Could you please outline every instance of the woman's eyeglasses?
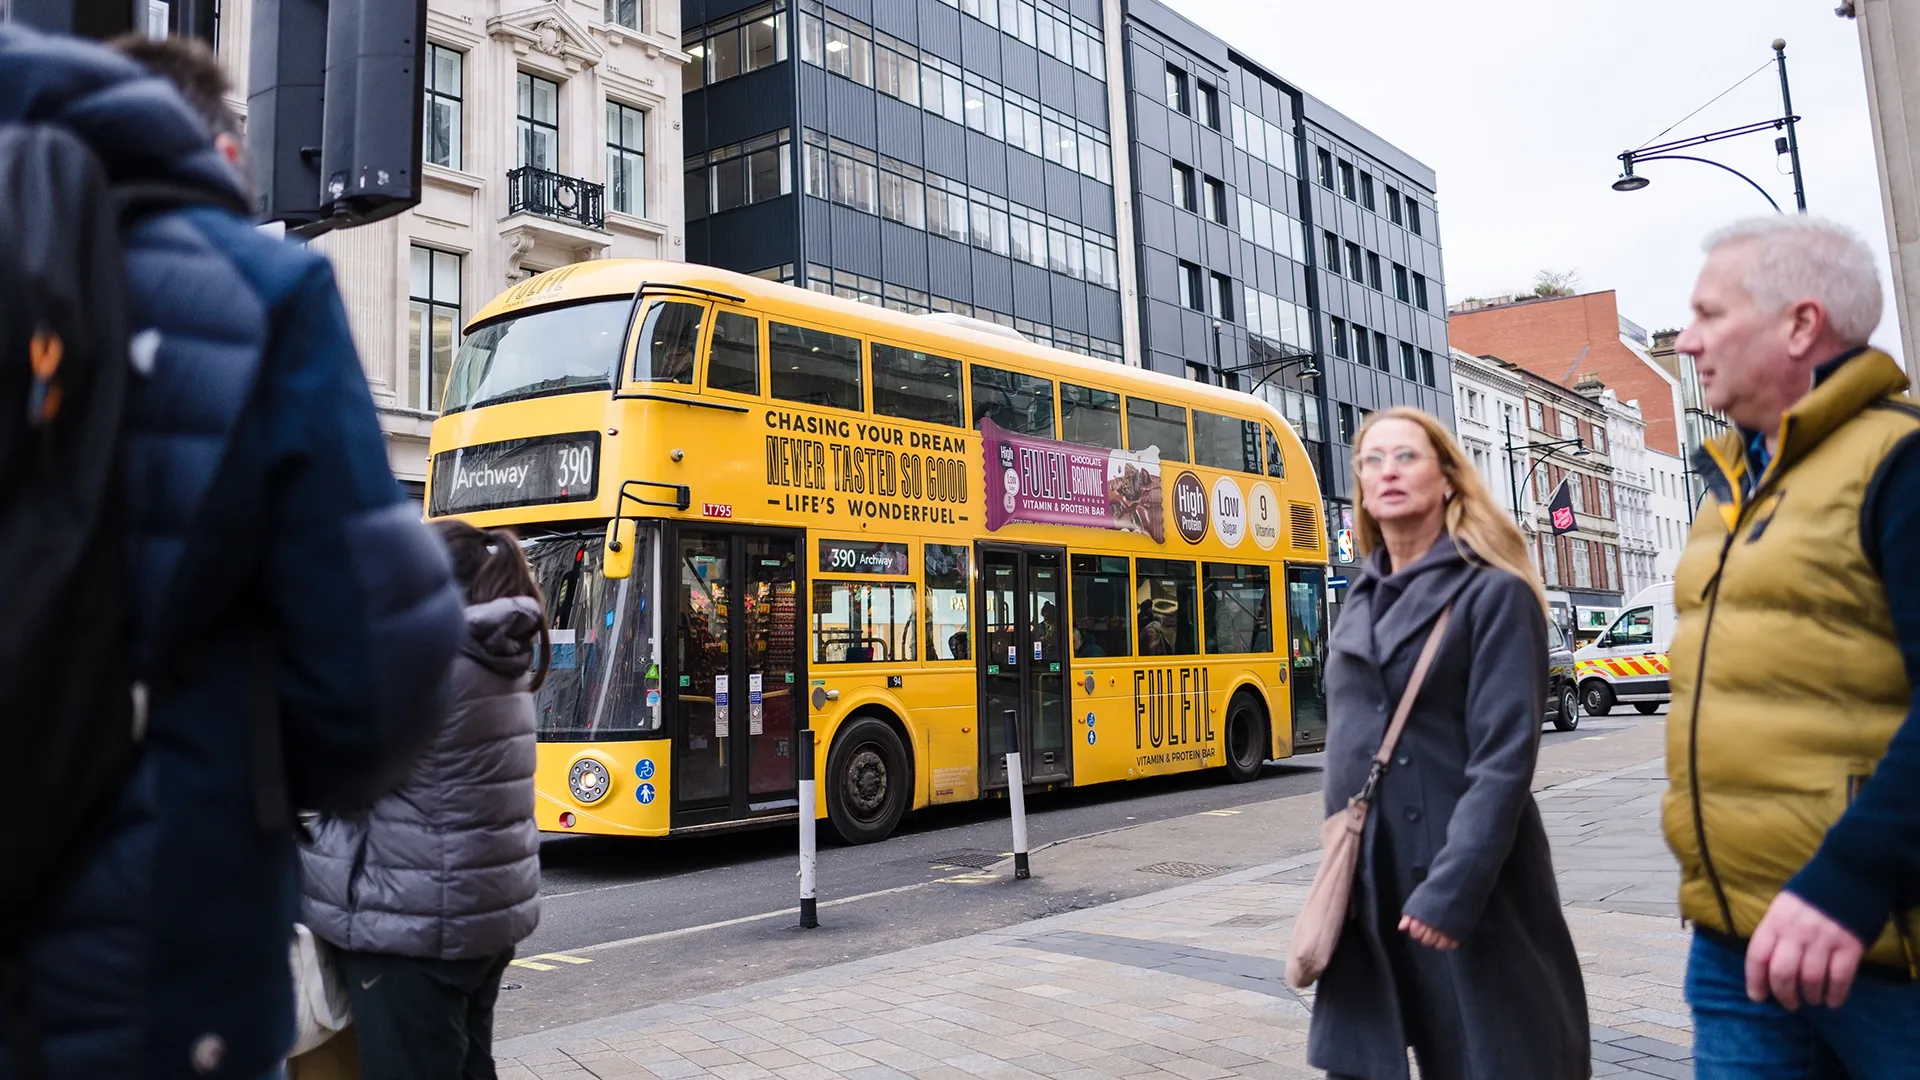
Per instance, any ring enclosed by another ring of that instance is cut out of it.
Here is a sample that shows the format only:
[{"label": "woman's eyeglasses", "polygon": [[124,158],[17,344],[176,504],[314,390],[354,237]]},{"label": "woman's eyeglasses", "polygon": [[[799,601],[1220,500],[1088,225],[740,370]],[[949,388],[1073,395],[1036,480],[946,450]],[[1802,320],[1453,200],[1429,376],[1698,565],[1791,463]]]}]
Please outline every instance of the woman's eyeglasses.
[{"label": "woman's eyeglasses", "polygon": [[1429,454],[1409,448],[1400,448],[1389,453],[1377,451],[1368,453],[1359,458],[1359,469],[1362,474],[1376,473],[1382,470],[1390,460],[1397,469],[1405,470],[1428,458]]}]

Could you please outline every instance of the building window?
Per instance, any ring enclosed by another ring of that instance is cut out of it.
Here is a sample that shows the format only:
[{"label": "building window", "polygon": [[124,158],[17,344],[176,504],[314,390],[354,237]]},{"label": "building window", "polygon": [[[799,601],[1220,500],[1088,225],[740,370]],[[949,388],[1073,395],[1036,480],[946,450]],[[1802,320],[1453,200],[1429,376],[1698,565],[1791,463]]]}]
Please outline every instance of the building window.
[{"label": "building window", "polygon": [[518,138],[517,165],[558,172],[559,121],[558,106],[559,87],[557,83],[521,71],[517,77],[517,118]]},{"label": "building window", "polygon": [[1327,149],[1317,149],[1317,155],[1318,175],[1320,183],[1330,191],[1335,187],[1333,157]]},{"label": "building window", "polygon": [[1188,166],[1176,163],[1171,166],[1171,180],[1172,198],[1175,205],[1184,210],[1197,211],[1194,171]]},{"label": "building window", "polygon": [[1347,335],[1347,325],[1344,320],[1334,316],[1331,320],[1331,339],[1335,355],[1341,358],[1347,358],[1351,355]]},{"label": "building window", "polygon": [[1371,366],[1372,363],[1367,329],[1356,324],[1353,328],[1353,345],[1354,359],[1362,366]]},{"label": "building window", "polygon": [[1201,107],[1201,118],[1211,129],[1220,130],[1222,125],[1218,91],[1215,87],[1204,82],[1198,84],[1199,95]]},{"label": "building window", "polygon": [[[1466,416],[1470,419],[1479,420],[1481,412],[1481,396],[1477,391],[1467,388],[1464,392],[1464,404]],[[1403,358],[1411,358],[1411,346],[1402,344]]]},{"label": "building window", "polygon": [[461,319],[461,284],[462,258],[458,255],[415,245],[410,249],[409,346],[407,381],[402,394],[404,406],[424,411],[438,411],[459,338]]},{"label": "building window", "polygon": [[1197,311],[1205,311],[1205,299],[1202,283],[1202,273],[1199,266],[1182,261],[1179,265],[1180,289],[1180,300],[1183,307]]},{"label": "building window", "polygon": [[[1402,342],[1399,347],[1402,375],[1410,381],[1418,381],[1419,375],[1414,345]],[[1468,408],[1470,417],[1477,418],[1477,409],[1473,392],[1468,391]]]},{"label": "building window", "polygon": [[1338,438],[1341,443],[1351,444],[1356,427],[1354,408],[1348,403],[1339,403],[1337,410]]},{"label": "building window", "polygon": [[1329,230],[1322,234],[1325,252],[1325,260],[1327,267],[1337,274],[1342,273],[1342,260],[1340,242],[1337,236]]},{"label": "building window", "polygon": [[1227,223],[1227,205],[1226,190],[1223,182],[1217,179],[1207,178],[1205,182],[1206,199],[1206,213],[1210,220],[1223,225]]},{"label": "building window", "polygon": [[1390,220],[1395,224],[1403,224],[1404,220],[1400,193],[1391,186],[1386,186],[1386,194]]},{"label": "building window", "polygon": [[1380,258],[1376,253],[1368,252],[1366,256],[1367,272],[1367,281],[1371,288],[1378,290],[1383,289],[1381,262]]},{"label": "building window", "polygon": [[1215,273],[1210,275],[1211,281],[1211,291],[1212,313],[1216,318],[1227,321],[1233,321],[1234,315],[1231,300],[1231,280],[1223,275]]},{"label": "building window", "polygon": [[462,53],[430,42],[427,48],[425,75],[424,161],[456,170],[462,167]]},{"label": "building window", "polygon": [[606,104],[607,136],[607,177],[608,208],[616,212],[644,217],[646,212],[645,189],[645,159],[644,152],[646,112],[609,100]]},{"label": "building window", "polygon": [[1375,363],[1381,371],[1391,371],[1388,339],[1383,332],[1375,331],[1373,335],[1374,355]]},{"label": "building window", "polygon": [[642,5],[638,0],[606,0],[604,7],[604,21],[608,24],[628,28],[636,31],[642,29],[641,23]]},{"label": "building window", "polygon": [[1413,293],[1415,305],[1423,311],[1430,310],[1428,293],[1427,280],[1423,275],[1417,273],[1413,275]]},{"label": "building window", "polygon": [[1421,367],[1421,380],[1427,387],[1436,387],[1437,385],[1434,356],[1430,350],[1422,349],[1419,352]]},{"label": "building window", "polygon": [[1575,416],[1562,411],[1559,415],[1559,434],[1562,439],[1575,439],[1579,437],[1579,422]]},{"label": "building window", "polygon": [[1362,250],[1357,243],[1347,242],[1345,246],[1347,257],[1347,270],[1350,277],[1357,282],[1364,282],[1364,277],[1362,257]]},{"label": "building window", "polygon": [[1409,196],[1405,201],[1408,227],[1416,235],[1422,235],[1422,221],[1420,204]]},{"label": "building window", "polygon": [[1527,405],[1530,425],[1535,430],[1545,430],[1543,406],[1537,401],[1528,401]]},{"label": "building window", "polygon": [[[787,128],[744,142],[721,147],[687,159],[686,196],[688,217],[693,218],[709,212],[721,212],[791,193],[791,169]],[[806,160],[808,193],[825,197],[825,147],[815,145],[817,133],[808,131]]]},{"label": "building window", "polygon": [[1403,302],[1410,302],[1409,276],[1406,267],[1396,263],[1392,266],[1395,294],[1397,299]]},{"label": "building window", "polygon": [[1372,211],[1376,209],[1373,178],[1367,172],[1362,171],[1359,176],[1360,201],[1365,209]]},{"label": "building window", "polygon": [[1343,196],[1350,200],[1357,199],[1354,167],[1346,161],[1339,161],[1340,191]]},{"label": "building window", "polygon": [[1168,107],[1184,115],[1191,115],[1191,104],[1186,73],[1179,68],[1169,65],[1166,72],[1166,90]]}]

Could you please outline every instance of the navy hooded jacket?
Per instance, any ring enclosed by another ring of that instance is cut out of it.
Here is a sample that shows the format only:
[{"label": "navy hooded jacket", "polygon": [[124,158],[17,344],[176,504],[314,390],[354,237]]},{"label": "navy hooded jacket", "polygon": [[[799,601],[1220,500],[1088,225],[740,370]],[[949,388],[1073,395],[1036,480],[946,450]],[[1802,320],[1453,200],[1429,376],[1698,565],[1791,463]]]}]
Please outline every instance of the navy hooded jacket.
[{"label": "navy hooded jacket", "polygon": [[[328,262],[318,255],[262,235],[245,220],[242,193],[199,120],[168,83],[100,46],[0,25],[0,122],[57,124],[88,142],[115,183],[162,182],[195,190],[206,202],[142,218],[125,232],[134,372],[125,431],[133,653],[161,676],[138,763],[108,836],[30,951],[32,1011],[51,1080],[262,1076],[276,1067],[292,1035],[288,942],[299,893],[292,831],[262,829],[254,812],[250,686],[262,670],[274,676],[293,803],[332,810],[367,804],[393,784],[439,718],[450,661],[464,632],[463,609],[444,552],[398,490]],[[0,1044],[0,1080],[20,1075],[17,1056]]]}]

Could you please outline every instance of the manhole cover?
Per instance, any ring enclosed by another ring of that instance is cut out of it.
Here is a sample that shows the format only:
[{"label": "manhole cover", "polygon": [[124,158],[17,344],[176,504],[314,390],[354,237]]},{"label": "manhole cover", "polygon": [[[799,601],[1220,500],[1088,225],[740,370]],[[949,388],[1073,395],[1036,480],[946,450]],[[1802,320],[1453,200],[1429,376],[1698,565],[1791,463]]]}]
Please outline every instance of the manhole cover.
[{"label": "manhole cover", "polygon": [[1268,915],[1255,913],[1237,916],[1215,924],[1220,927],[1239,928],[1264,928],[1274,924],[1274,919]]},{"label": "manhole cover", "polygon": [[1184,862],[1162,862],[1138,868],[1140,872],[1152,873],[1185,878],[1200,878],[1222,873],[1227,868],[1203,864]]},{"label": "manhole cover", "polygon": [[963,867],[975,869],[984,869],[1002,860],[1005,856],[998,852],[975,849],[966,849],[928,856],[926,861],[930,866]]}]

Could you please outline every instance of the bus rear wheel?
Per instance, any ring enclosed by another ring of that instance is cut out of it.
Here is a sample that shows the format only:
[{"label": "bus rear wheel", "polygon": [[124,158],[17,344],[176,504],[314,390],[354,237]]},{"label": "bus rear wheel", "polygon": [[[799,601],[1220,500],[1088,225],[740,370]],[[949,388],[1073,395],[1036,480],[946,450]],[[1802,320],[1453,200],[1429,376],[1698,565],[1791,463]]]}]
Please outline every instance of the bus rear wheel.
[{"label": "bus rear wheel", "polygon": [[1243,692],[1234,696],[1230,703],[1225,726],[1226,736],[1226,774],[1235,783],[1245,783],[1257,778],[1268,755],[1269,739],[1265,718],[1262,711],[1249,695]]},{"label": "bus rear wheel", "polygon": [[910,772],[906,750],[895,728],[872,715],[853,718],[837,737],[829,755],[826,774],[828,819],[833,831],[848,844],[866,844],[886,838],[893,831],[906,811],[910,793]]}]

